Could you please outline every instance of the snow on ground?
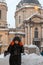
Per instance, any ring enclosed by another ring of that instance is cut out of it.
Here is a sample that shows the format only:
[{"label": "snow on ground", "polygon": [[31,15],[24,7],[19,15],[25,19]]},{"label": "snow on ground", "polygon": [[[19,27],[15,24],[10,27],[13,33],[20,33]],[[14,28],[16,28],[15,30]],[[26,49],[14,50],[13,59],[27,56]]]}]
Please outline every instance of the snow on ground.
[{"label": "snow on ground", "polygon": [[43,65],[43,58],[40,54],[40,56],[36,54],[32,53],[34,54],[24,55],[22,58],[22,65]]},{"label": "snow on ground", "polygon": [[2,54],[1,53],[0,58],[4,58],[4,54]]},{"label": "snow on ground", "polygon": [[4,58],[4,54],[1,54],[0,57],[0,65],[9,65],[9,55],[5,57]]},{"label": "snow on ground", "polygon": [[[29,54],[22,55],[22,65],[43,65],[43,56],[40,55],[40,56],[34,53],[31,54],[27,55]],[[8,54],[5,58],[3,53],[2,55],[1,53],[0,58],[0,65],[9,65],[9,56]]]}]

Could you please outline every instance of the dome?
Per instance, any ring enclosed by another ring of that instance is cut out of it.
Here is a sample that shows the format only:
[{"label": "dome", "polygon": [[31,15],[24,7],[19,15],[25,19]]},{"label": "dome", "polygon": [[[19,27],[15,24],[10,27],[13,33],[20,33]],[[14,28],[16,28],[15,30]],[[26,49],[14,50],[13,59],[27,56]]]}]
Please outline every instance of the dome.
[{"label": "dome", "polygon": [[23,6],[24,2],[26,4],[35,4],[41,6],[38,0],[22,0],[18,3],[17,7],[19,7],[20,8],[22,4]]}]

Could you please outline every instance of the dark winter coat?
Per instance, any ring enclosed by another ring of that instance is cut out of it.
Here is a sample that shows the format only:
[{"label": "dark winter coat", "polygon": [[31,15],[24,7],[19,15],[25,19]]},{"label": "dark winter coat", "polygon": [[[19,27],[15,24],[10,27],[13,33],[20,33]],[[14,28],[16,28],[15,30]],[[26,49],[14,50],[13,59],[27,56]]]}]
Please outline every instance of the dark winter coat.
[{"label": "dark winter coat", "polygon": [[23,46],[18,45],[20,44],[15,44],[12,46],[13,45],[9,45],[7,52],[8,53],[10,53],[10,57],[9,62],[10,65],[21,65],[21,53],[25,52],[24,51],[24,50]]}]

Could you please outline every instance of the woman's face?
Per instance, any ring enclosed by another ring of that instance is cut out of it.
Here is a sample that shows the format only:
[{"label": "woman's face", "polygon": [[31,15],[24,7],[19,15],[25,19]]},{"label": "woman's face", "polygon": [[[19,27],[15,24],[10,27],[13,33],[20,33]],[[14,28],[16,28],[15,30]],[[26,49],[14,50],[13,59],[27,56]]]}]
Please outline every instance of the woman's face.
[{"label": "woman's face", "polygon": [[16,40],[15,43],[18,44],[20,42]]}]

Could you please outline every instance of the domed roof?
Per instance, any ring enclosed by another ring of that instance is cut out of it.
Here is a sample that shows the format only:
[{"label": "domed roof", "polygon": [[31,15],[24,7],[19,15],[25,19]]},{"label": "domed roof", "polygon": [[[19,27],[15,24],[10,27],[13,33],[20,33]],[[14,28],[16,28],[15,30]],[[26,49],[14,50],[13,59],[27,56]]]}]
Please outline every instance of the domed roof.
[{"label": "domed roof", "polygon": [[22,0],[18,3],[17,7],[21,7],[19,6],[22,5],[25,3],[29,4],[33,4],[40,5],[39,1],[37,0]]}]

